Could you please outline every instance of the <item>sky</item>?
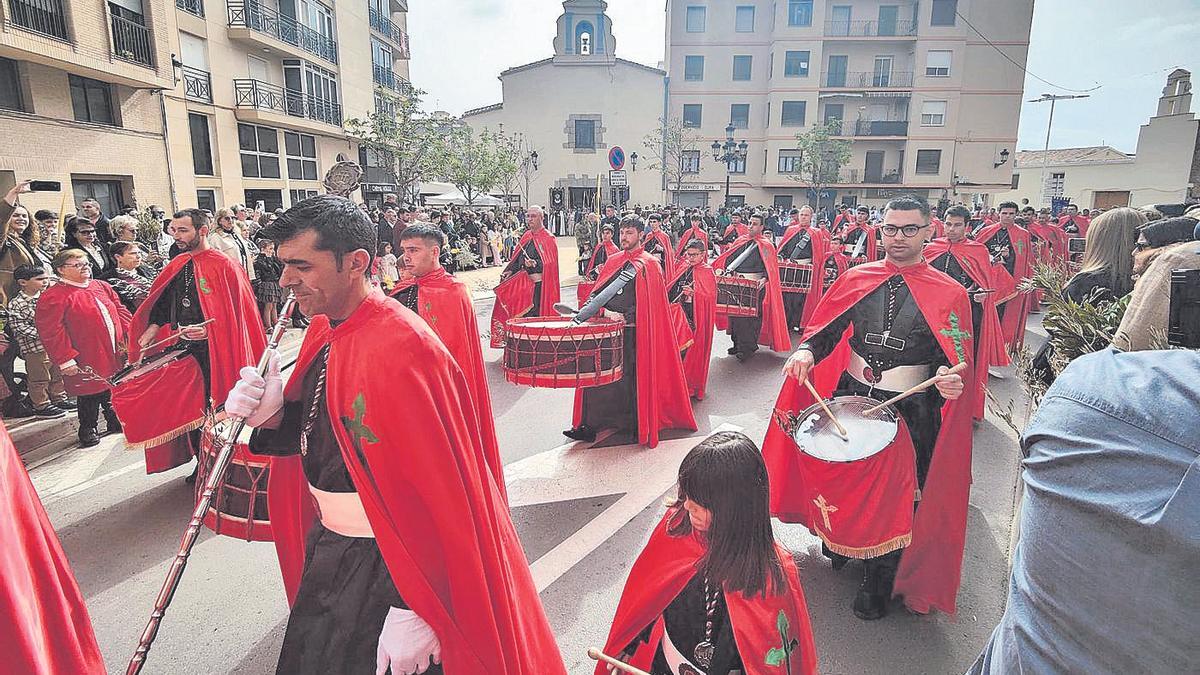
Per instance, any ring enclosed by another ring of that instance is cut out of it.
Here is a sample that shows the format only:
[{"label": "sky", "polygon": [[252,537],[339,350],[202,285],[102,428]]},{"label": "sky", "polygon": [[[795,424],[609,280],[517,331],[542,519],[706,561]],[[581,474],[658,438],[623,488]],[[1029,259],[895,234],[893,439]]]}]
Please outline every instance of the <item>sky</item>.
[{"label": "sky", "polygon": [[[1194,89],[1200,91],[1200,1],[1188,0],[1036,0],[1023,99],[1037,98],[1044,92],[1059,94],[1086,92],[1091,98],[1061,102],[1056,106],[1051,148],[1109,145],[1123,152],[1135,152],[1139,127],[1154,115],[1168,73],[1178,66],[1194,72]],[[427,92],[425,108],[459,114],[468,109],[501,102],[500,71],[551,56],[557,17],[563,12],[560,0],[409,0],[408,27],[412,42],[411,79],[417,87]],[[618,57],[656,67],[663,61],[665,0],[608,0]],[[1024,104],[1020,118],[1018,149],[1040,149],[1044,145],[1049,104]]]}]

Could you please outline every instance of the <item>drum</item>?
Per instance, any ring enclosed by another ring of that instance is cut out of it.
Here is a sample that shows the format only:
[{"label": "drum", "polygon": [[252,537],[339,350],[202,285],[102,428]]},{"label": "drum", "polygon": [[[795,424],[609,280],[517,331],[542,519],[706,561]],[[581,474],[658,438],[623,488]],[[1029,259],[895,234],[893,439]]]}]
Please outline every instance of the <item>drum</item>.
[{"label": "drum", "polygon": [[132,449],[140,449],[165,443],[200,426],[205,410],[205,387],[198,361],[185,351],[173,349],[156,355],[138,364],[130,365],[117,372],[110,380],[112,387],[112,405],[122,423],[126,444]]},{"label": "drum", "polygon": [[716,312],[717,316],[738,317],[757,317],[759,313],[759,299],[760,283],[757,279],[730,276],[716,276],[717,293],[716,298]]},{"label": "drum", "polygon": [[[250,541],[272,541],[272,534],[268,513],[267,490],[270,468],[270,457],[252,454],[243,440],[239,438],[235,445],[234,453],[223,480],[218,483],[203,523],[214,533]],[[209,423],[202,430],[198,475],[195,485],[198,501],[232,422],[227,420],[215,424]],[[245,438],[248,438],[249,429],[245,429]]]},{"label": "drum", "polygon": [[785,293],[808,293],[811,289],[813,269],[811,263],[803,263],[781,259],[778,264],[780,276],[781,291]]},{"label": "drum", "polygon": [[544,388],[584,388],[610,384],[619,380],[623,371],[624,323],[610,319],[594,318],[582,324],[573,324],[570,317],[535,317],[509,320],[505,327],[505,341],[502,365],[507,380],[515,384]]},{"label": "drum", "polygon": [[860,396],[841,396],[826,402],[829,408],[847,431],[848,438],[843,438],[820,404],[815,404],[798,414],[790,434],[801,451],[818,459],[833,462],[851,462],[865,459],[883,450],[896,439],[898,428],[898,418],[890,406],[868,415],[865,411],[879,404],[878,400]]}]

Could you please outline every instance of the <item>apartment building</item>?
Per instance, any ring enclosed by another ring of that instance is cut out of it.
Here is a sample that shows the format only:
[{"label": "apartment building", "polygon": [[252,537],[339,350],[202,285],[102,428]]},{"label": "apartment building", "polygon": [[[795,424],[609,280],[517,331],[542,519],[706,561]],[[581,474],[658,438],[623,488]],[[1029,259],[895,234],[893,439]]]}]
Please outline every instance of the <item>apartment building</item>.
[{"label": "apartment building", "polygon": [[[931,199],[987,203],[989,195],[1010,189],[1026,58],[1034,0],[923,0],[912,4],[884,0],[669,0],[666,6],[668,113],[696,131],[700,141],[683,163],[690,178],[670,187],[680,204],[721,205],[728,172],[731,203],[789,206],[818,201],[800,178],[795,134],[836,119],[841,138],[852,142],[851,159],[819,197],[820,204],[880,204],[898,193],[917,193]],[[746,160],[727,165],[714,159],[710,141],[725,142],[730,124],[735,142],[747,142]]]}]

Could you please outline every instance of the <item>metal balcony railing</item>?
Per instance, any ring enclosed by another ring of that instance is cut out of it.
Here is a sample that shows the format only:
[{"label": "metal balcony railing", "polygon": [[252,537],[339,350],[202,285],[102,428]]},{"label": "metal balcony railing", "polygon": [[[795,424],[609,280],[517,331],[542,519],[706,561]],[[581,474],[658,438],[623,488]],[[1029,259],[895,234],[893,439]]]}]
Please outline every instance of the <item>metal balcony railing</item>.
[{"label": "metal balcony railing", "polygon": [[899,168],[887,173],[870,171],[861,171],[855,168],[843,168],[839,174],[837,179],[837,183],[856,184],[899,184],[903,181]]},{"label": "metal balcony railing", "polygon": [[309,94],[252,79],[234,79],[235,93],[235,103],[236,107],[270,110],[296,117],[303,117],[336,126],[342,126],[342,109],[339,103],[319,99]]},{"label": "metal balcony railing", "polygon": [[914,73],[910,71],[872,72],[859,72],[827,71],[822,73],[822,86],[833,88],[869,89],[880,88],[912,88]]},{"label": "metal balcony railing", "polygon": [[12,24],[27,30],[64,41],[68,40],[65,12],[61,0],[9,0],[10,16]]},{"label": "metal balcony railing", "polygon": [[185,97],[191,100],[212,103],[211,77],[209,72],[196,68],[184,65],[181,69],[183,78]]},{"label": "metal balcony railing", "polygon": [[409,41],[407,33],[372,5],[369,9],[369,23],[372,29],[385,36],[398,47],[400,51],[395,55],[399,58],[410,59]]},{"label": "metal balcony railing", "polygon": [[907,136],[908,125],[908,121],[858,120],[855,124],[853,130],[853,136]]},{"label": "metal balcony railing", "polygon": [[228,22],[231,27],[244,27],[264,34],[283,42],[300,48],[331,63],[337,64],[337,46],[336,41],[317,32],[290,17],[284,16],[273,9],[254,0],[227,0],[228,12]]},{"label": "metal balcony railing", "polygon": [[377,64],[373,64],[373,81],[378,85],[397,93],[406,95],[410,93],[412,88],[410,83],[389,68]]},{"label": "metal balcony railing", "polygon": [[177,8],[202,18],[205,16],[203,0],[175,0],[175,4]]},{"label": "metal balcony railing", "polygon": [[831,37],[874,37],[913,36],[917,35],[917,23],[911,20],[897,20],[888,21],[827,21],[825,25],[825,35]]},{"label": "metal balcony railing", "polygon": [[111,18],[113,56],[128,61],[145,66],[154,67],[154,45],[147,27],[114,14]]}]

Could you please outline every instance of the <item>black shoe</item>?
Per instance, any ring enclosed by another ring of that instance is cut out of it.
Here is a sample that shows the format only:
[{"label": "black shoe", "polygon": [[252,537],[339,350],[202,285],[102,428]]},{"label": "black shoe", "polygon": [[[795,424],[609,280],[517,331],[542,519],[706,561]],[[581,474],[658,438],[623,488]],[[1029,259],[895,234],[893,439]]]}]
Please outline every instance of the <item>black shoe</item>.
[{"label": "black shoe", "polygon": [[732,347],[727,350],[727,354],[732,355],[736,355],[738,352],[738,347],[734,346],[735,347]]},{"label": "black shoe", "polygon": [[123,432],[123,427],[118,417],[112,409],[104,410],[104,416],[106,423],[105,435]]},{"label": "black shoe", "polygon": [[7,419],[16,419],[30,417],[35,415],[35,409],[25,396],[11,397],[4,408],[3,417]]},{"label": "black shoe", "polygon": [[564,431],[563,435],[574,440],[588,442],[596,440],[596,432],[586,425],[580,425]]},{"label": "black shoe", "polygon": [[81,429],[79,433],[79,439],[80,447],[84,448],[93,447],[100,443],[100,437],[95,428],[90,429]]},{"label": "black shoe", "polygon": [[739,352],[735,355],[738,361],[743,363],[753,357],[757,350],[750,351],[744,352]]},{"label": "black shoe", "polygon": [[35,409],[35,416],[44,419],[52,419],[62,417],[66,415],[66,411],[52,404],[40,409]]},{"label": "black shoe", "polygon": [[877,593],[877,584],[871,577],[870,571],[864,570],[864,578],[858,590],[852,606],[852,610],[855,616],[864,621],[870,621],[884,618],[888,612],[888,596]]},{"label": "black shoe", "polygon": [[197,466],[189,476],[185,478],[185,483],[189,485],[194,485],[197,479],[199,464]]},{"label": "black shoe", "polygon": [[77,410],[78,406],[76,402],[70,399],[64,399],[59,401],[55,401],[53,405],[61,409],[71,411]]}]

